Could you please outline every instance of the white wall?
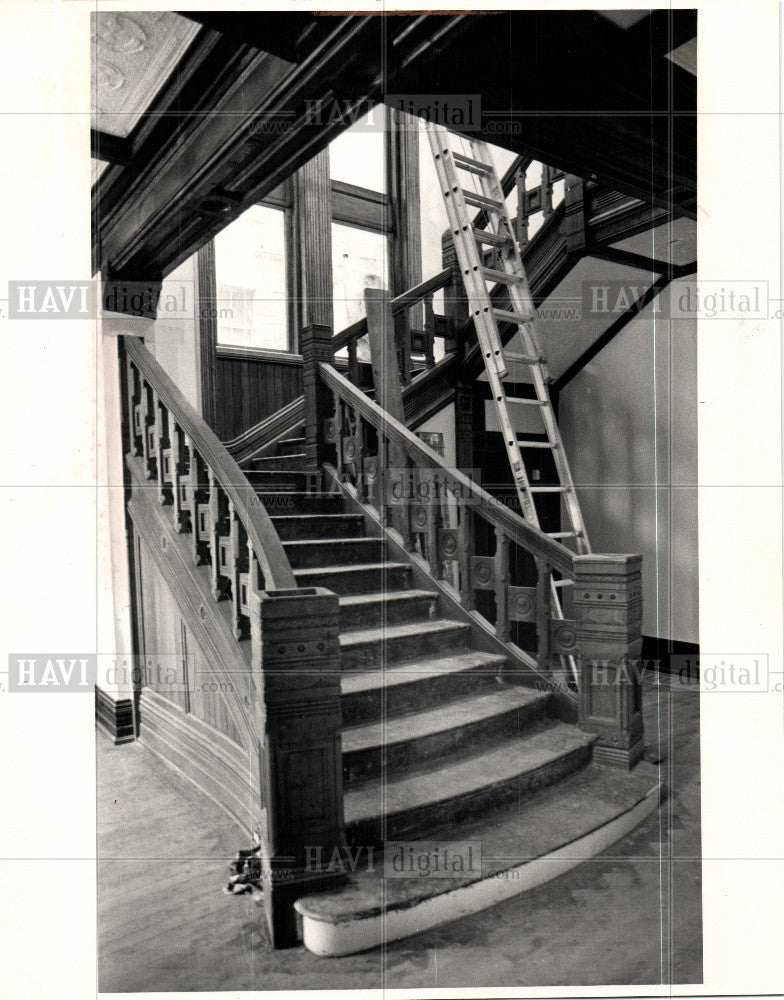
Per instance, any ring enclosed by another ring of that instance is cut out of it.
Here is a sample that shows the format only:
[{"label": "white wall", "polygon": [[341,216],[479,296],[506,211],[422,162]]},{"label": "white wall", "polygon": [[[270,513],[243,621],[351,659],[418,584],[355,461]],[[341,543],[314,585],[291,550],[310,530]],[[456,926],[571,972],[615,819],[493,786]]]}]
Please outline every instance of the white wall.
[{"label": "white wall", "polygon": [[697,337],[696,320],[669,320],[669,300],[684,290],[687,278],[662,292],[655,317],[650,305],[634,320],[561,392],[560,425],[594,551],[642,553],[643,557],[643,631],[647,635],[698,643],[697,426]]},{"label": "white wall", "polygon": [[195,253],[171,273],[163,282],[156,321],[153,326],[152,335],[145,338],[145,344],[198,413],[202,413],[199,337],[197,313],[198,306],[197,259]]}]

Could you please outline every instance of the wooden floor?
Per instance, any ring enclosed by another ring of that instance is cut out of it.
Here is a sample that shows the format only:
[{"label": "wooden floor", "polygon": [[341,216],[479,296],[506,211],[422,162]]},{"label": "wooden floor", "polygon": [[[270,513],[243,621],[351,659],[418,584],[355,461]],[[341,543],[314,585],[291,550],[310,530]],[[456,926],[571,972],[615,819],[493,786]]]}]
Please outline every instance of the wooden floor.
[{"label": "wooden floor", "polygon": [[638,984],[697,983],[701,981],[701,875],[699,821],[699,699],[694,692],[672,694],[648,685],[645,696],[647,744],[655,747],[659,732],[664,776],[672,792],[668,802],[619,845],[551,883],[468,918],[371,953],[339,959],[320,959],[300,948],[275,953],[269,949],[258,909],[247,897],[222,894],[232,856],[245,840],[226,814],[180,780],[138,743],[114,748],[102,732],[98,736],[98,922],[99,990],[106,992],[367,988],[399,989],[564,984]]}]

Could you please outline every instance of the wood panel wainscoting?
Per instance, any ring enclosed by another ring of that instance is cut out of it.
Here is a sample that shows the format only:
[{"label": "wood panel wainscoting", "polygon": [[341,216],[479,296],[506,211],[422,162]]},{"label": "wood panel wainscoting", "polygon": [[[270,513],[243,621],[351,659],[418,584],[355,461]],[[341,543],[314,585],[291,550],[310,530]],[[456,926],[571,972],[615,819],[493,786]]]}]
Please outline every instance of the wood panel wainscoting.
[{"label": "wood panel wainscoting", "polygon": [[278,411],[303,393],[302,355],[280,352],[265,352],[238,348],[218,347],[215,364],[215,419],[214,432],[223,441],[231,440],[262,420]]}]

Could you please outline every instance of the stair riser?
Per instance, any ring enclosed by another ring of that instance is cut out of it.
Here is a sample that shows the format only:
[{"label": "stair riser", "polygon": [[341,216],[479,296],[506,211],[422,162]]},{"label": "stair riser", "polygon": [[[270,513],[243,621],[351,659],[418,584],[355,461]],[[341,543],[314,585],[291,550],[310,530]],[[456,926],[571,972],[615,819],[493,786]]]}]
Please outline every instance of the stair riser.
[{"label": "stair riser", "polygon": [[341,707],[345,725],[350,725],[378,721],[384,713],[389,716],[431,708],[440,702],[474,693],[496,690],[499,686],[495,676],[503,671],[500,664],[497,668],[480,667],[434,677],[418,678],[413,674],[411,681],[380,689],[341,695]]},{"label": "stair riser", "polygon": [[341,667],[342,671],[373,670],[421,657],[444,655],[454,652],[465,652],[467,648],[468,631],[467,627],[458,627],[454,629],[434,634],[413,635],[369,642],[347,648],[341,646]]},{"label": "stair riser", "polygon": [[278,455],[286,455],[300,453],[304,452],[305,446],[305,438],[292,438],[278,442],[277,451]]},{"label": "stair riser", "polygon": [[278,491],[271,495],[259,489],[260,498],[270,516],[278,514],[310,514],[314,515],[323,514],[341,513],[343,508],[343,500],[339,495],[321,494],[293,495]]},{"label": "stair riser", "polygon": [[435,733],[390,746],[385,749],[359,750],[343,754],[343,767],[344,781],[348,784],[357,783],[385,772],[390,777],[409,767],[422,764],[455,751],[469,750],[474,747],[480,749],[499,736],[520,734],[528,726],[544,718],[545,703],[540,701],[524,707],[518,707],[489,718],[466,724],[444,732]]},{"label": "stair riser", "polygon": [[293,522],[282,521],[273,517],[273,522],[280,538],[284,541],[291,540],[307,540],[317,538],[357,537],[363,533],[363,520],[360,516],[347,515],[336,518],[314,516],[305,520]]},{"label": "stair riser", "polygon": [[383,539],[364,539],[360,541],[342,542],[335,544],[326,544],[322,540],[293,545],[283,544],[293,569],[333,566],[344,566],[383,562],[385,556]]},{"label": "stair riser", "polygon": [[380,600],[371,604],[365,604],[353,607],[340,607],[340,626],[343,631],[353,628],[378,628],[384,625],[400,624],[429,619],[435,603],[435,597],[419,597],[410,599],[385,603]]},{"label": "stair riser", "polygon": [[274,471],[279,470],[305,472],[308,470],[308,463],[305,457],[294,454],[287,455],[265,456],[251,460],[248,464],[248,471],[254,472]]},{"label": "stair riser", "polygon": [[306,492],[318,482],[315,476],[305,472],[287,471],[281,472],[249,470],[244,471],[247,479],[257,491],[270,492],[287,491]]},{"label": "stair riser", "polygon": [[326,569],[323,573],[311,574],[298,580],[298,585],[324,587],[339,595],[373,593],[385,590],[403,590],[409,586],[410,570],[407,566],[381,572],[377,570],[356,570],[345,573],[335,574]]},{"label": "stair riser", "polygon": [[464,796],[399,813],[386,818],[386,822],[382,823],[383,802],[379,796],[379,815],[371,819],[352,822],[347,825],[347,841],[353,846],[379,846],[386,840],[402,840],[423,837],[441,824],[455,822],[470,816],[480,815],[495,807],[520,801],[538,790],[555,783],[587,766],[591,758],[591,746],[581,746],[532,772]]}]

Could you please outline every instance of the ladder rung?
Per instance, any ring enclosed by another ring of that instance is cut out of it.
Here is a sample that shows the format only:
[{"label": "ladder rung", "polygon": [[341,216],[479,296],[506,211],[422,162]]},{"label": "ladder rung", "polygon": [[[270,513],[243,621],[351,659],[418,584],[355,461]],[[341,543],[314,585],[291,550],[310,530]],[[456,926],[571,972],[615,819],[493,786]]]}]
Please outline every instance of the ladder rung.
[{"label": "ladder rung", "polygon": [[494,169],[492,165],[455,151],[452,155],[456,165],[466,170],[483,176],[485,175],[492,174]]},{"label": "ladder rung", "polygon": [[493,312],[496,318],[505,322],[521,325],[531,321],[531,319],[527,319],[521,315],[510,311],[494,308]]},{"label": "ladder rung", "polygon": [[527,398],[511,396],[507,396],[507,403],[513,403],[517,404],[538,406],[547,405],[537,398]]},{"label": "ladder rung", "polygon": [[567,491],[567,488],[563,486],[531,486],[529,490],[533,493],[562,493]]},{"label": "ladder rung", "polygon": [[486,280],[492,281],[496,283],[515,284],[520,284],[523,280],[521,276],[508,273],[489,268],[482,268],[482,272]]},{"label": "ladder rung", "polygon": [[518,354],[511,352],[504,352],[504,360],[508,362],[515,362],[523,364],[532,365],[543,363],[544,359],[541,357],[537,357]]},{"label": "ladder rung", "polygon": [[466,189],[461,189],[466,203],[478,208],[489,209],[497,211],[501,211],[505,208],[504,203],[488,197]]},{"label": "ladder rung", "polygon": [[491,246],[500,247],[505,247],[511,244],[511,236],[504,236],[485,230],[479,229],[474,227],[473,232],[475,239],[480,243]]},{"label": "ladder rung", "polygon": [[521,448],[555,449],[558,445],[554,445],[547,441],[533,441],[519,440],[518,438],[518,443]]},{"label": "ladder rung", "polygon": [[559,587],[570,586],[574,585],[575,581],[570,579],[562,579],[560,580],[553,580],[551,584],[555,587]]},{"label": "ladder rung", "polygon": [[569,531],[561,531],[557,532],[547,532],[548,536],[554,539],[561,539],[578,537],[581,532]]}]

